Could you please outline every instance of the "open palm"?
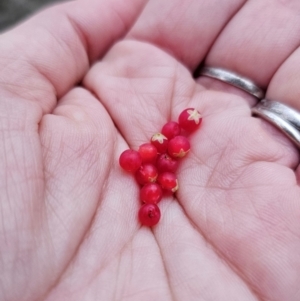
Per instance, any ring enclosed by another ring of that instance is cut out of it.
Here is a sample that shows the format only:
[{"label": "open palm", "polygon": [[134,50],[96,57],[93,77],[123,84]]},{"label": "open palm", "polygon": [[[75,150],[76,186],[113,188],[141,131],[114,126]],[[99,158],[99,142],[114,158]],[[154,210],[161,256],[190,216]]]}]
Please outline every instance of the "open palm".
[{"label": "open palm", "polygon": [[[97,1],[92,0],[63,4],[43,13],[12,31],[2,35],[0,47],[1,185],[0,210],[0,301],[64,300],[275,300],[300,300],[300,193],[297,183],[298,153],[288,140],[263,121],[252,117],[249,111],[255,100],[234,88],[207,78],[193,79],[191,73],[205,57],[208,64],[225,67],[250,77],[268,89],[267,96],[300,107],[295,101],[299,92],[296,67],[300,58],[296,49],[299,44],[297,14],[300,8],[296,0],[284,5],[278,1],[246,1],[236,0],[219,1],[148,1]],[[180,188],[175,198],[165,198],[160,204],[163,219],[152,229],[139,226],[136,215],[139,207],[137,184],[117,166],[119,154],[128,147],[136,148],[147,140],[167,121],[176,119],[179,113],[187,107],[196,107],[203,115],[203,124],[200,130],[190,136],[192,150],[182,163],[178,172]],[[113,42],[124,36],[123,40],[112,46]],[[74,87],[80,81],[82,87]]]}]

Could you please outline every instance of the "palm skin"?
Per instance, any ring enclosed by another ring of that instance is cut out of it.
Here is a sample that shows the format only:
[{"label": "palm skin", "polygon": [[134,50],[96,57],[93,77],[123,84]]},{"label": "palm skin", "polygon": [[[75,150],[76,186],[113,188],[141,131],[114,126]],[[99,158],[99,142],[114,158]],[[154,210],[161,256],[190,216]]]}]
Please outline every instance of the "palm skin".
[{"label": "palm skin", "polygon": [[[244,72],[263,86],[269,85],[268,94],[290,104],[297,93],[296,86],[284,88],[275,83],[294,71],[287,56],[298,42],[294,36],[282,37],[287,46],[260,72],[253,68],[250,53],[252,40],[243,49],[244,62],[238,54],[232,61],[228,48],[224,57],[219,50],[224,48],[226,37],[235,37],[225,25],[231,18],[233,23],[243,12],[242,1],[227,1],[225,11],[194,0],[185,5],[175,1],[166,2],[161,8],[162,14],[153,17],[158,1],[150,1],[142,12],[143,0],[124,6],[121,1],[100,2],[91,0],[88,7],[81,2],[60,6],[2,36],[1,57],[1,167],[0,285],[1,300],[204,300],[299,300],[300,264],[300,209],[297,176],[298,153],[288,140],[263,121],[251,117],[250,107],[255,101],[235,89],[205,78],[194,80],[190,73],[207,54],[207,62]],[[166,198],[161,202],[162,220],[152,229],[141,227],[136,218],[138,207],[138,188],[133,180],[118,167],[118,155],[129,146],[133,148],[144,142],[168,120],[174,120],[186,107],[197,107],[203,114],[203,124],[200,130],[190,136],[192,151],[182,163],[178,172],[180,188],[175,198]],[[221,14],[214,26],[194,28],[193,34],[184,35],[184,29],[195,25],[189,15],[197,9],[204,15]],[[136,22],[125,39],[112,46],[112,38],[121,38],[137,17]],[[42,34],[33,30],[37,24],[46,24]],[[172,21],[166,23],[164,11],[172,12]],[[53,16],[64,16],[59,24],[53,25]],[[25,37],[39,34],[27,46]],[[187,19],[178,26],[177,22],[183,14]],[[207,38],[199,43],[195,39],[202,34]],[[264,54],[258,53],[254,59],[263,61]],[[89,67],[98,57],[103,60]],[[78,81],[82,81],[82,87],[74,87]],[[243,11],[252,9],[250,3]],[[215,38],[224,27],[223,34]],[[99,19],[98,10],[104,17]]]}]

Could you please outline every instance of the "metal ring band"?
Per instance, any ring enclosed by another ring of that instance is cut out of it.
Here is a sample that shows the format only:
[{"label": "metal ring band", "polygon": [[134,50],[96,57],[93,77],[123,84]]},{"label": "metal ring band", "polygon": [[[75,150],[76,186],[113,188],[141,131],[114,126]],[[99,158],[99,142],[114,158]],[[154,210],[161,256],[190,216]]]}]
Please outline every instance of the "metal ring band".
[{"label": "metal ring band", "polygon": [[300,148],[300,134],[299,130],[300,122],[300,114],[293,109],[283,104],[277,102],[264,99],[264,100],[259,103],[252,109],[252,113],[261,117],[266,120],[272,124],[276,127],[295,143],[298,148]]},{"label": "metal ring band", "polygon": [[265,92],[252,81],[235,73],[221,68],[211,67],[204,67],[199,71],[199,75],[201,75],[213,78],[219,80],[236,87],[242,90],[259,99],[263,99]]},{"label": "metal ring band", "polygon": [[264,99],[256,106],[267,109],[275,113],[284,119],[292,125],[298,130],[300,131],[300,113],[292,108],[288,106],[277,101],[267,100],[269,99]]}]

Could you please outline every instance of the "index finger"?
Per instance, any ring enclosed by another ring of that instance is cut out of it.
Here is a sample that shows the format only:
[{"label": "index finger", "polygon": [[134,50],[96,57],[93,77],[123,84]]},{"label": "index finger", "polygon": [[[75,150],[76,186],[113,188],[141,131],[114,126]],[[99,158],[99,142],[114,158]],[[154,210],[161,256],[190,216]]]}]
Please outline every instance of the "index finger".
[{"label": "index finger", "polygon": [[213,0],[206,0],[202,1],[192,0],[171,0],[165,1],[155,0],[151,0],[145,8],[139,19],[128,34],[128,38],[132,38],[151,43],[163,49],[172,54],[191,70],[194,70],[204,58],[213,43],[223,28],[232,17],[243,5],[247,1],[243,0],[229,0],[225,1]]}]

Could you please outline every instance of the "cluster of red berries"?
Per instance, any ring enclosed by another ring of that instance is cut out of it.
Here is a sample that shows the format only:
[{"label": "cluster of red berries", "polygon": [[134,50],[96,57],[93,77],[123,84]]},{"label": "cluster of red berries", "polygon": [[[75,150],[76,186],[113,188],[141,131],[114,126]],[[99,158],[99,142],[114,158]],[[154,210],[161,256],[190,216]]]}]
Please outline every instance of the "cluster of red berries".
[{"label": "cluster of red berries", "polygon": [[151,143],[142,144],[137,151],[129,149],[124,151],[120,156],[119,161],[120,166],[126,171],[135,174],[136,181],[141,185],[140,198],[144,204],[140,209],[138,214],[141,224],[151,227],[157,224],[160,219],[161,213],[157,204],[162,198],[164,191],[174,193],[178,190],[178,181],[175,172],[179,163],[178,159],[182,158],[190,151],[190,144],[188,139],[182,134],[182,130],[188,133],[195,131],[201,124],[202,118],[199,112],[193,108],[187,108],[180,115],[177,122],[171,121],[165,124],[160,133],[154,134],[151,139]]}]

